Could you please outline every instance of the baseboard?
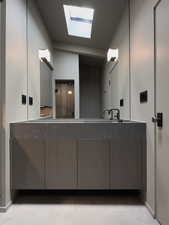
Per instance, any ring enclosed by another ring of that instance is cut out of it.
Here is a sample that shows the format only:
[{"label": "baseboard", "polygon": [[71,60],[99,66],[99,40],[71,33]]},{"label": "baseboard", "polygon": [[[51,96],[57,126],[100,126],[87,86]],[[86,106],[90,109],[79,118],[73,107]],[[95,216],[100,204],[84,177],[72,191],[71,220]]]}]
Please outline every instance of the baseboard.
[{"label": "baseboard", "polygon": [[0,207],[0,213],[4,213],[7,212],[7,211],[12,204],[12,202],[9,202],[6,206],[2,207]]},{"label": "baseboard", "polygon": [[147,202],[145,202],[145,206],[146,206],[150,213],[153,217],[154,219],[155,217],[155,213],[153,209],[151,207]]}]

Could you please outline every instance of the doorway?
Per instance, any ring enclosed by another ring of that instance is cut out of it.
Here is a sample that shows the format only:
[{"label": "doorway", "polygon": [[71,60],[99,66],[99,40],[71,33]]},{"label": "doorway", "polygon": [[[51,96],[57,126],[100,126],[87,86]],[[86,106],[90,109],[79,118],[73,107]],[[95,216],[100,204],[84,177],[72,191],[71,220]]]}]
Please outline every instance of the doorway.
[{"label": "doorway", "polygon": [[155,47],[155,116],[154,120],[155,124],[156,144],[156,214],[158,219],[162,225],[169,225],[169,168],[168,164],[169,160],[169,106],[168,102],[169,92],[169,30],[167,29],[169,26],[169,0],[160,0],[154,9]]},{"label": "doorway", "polygon": [[74,85],[74,80],[55,80],[55,112],[56,118],[74,118],[75,116],[75,102]]}]

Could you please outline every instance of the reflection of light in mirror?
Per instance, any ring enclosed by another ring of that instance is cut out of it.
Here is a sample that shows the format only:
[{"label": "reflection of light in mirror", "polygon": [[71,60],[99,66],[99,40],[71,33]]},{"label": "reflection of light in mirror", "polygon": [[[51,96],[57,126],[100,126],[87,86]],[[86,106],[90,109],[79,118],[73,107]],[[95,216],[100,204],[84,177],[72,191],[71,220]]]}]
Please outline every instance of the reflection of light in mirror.
[{"label": "reflection of light in mirror", "polygon": [[40,61],[43,57],[44,58],[49,62],[51,62],[51,55],[49,50],[47,49],[45,50],[39,50],[39,55]]},{"label": "reflection of light in mirror", "polygon": [[109,49],[107,53],[107,60],[108,62],[112,60],[113,61],[117,61],[119,57],[119,50],[117,49]]},{"label": "reflection of light in mirror", "polygon": [[72,91],[68,91],[68,94],[71,95],[73,94]]}]

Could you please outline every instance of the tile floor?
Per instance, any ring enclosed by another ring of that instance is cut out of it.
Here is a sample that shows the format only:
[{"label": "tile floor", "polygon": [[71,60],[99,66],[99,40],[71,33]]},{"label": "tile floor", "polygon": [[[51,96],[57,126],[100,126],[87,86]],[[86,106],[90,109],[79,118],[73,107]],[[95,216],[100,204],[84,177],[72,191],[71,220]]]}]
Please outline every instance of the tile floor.
[{"label": "tile floor", "polygon": [[106,194],[102,195],[82,194],[75,195],[69,194],[54,194],[50,195],[38,194],[28,194],[22,193],[18,198],[16,202],[11,206],[7,213],[0,213],[0,225],[159,225],[156,220],[154,220],[145,206],[140,203],[137,196],[133,196],[124,194]]}]

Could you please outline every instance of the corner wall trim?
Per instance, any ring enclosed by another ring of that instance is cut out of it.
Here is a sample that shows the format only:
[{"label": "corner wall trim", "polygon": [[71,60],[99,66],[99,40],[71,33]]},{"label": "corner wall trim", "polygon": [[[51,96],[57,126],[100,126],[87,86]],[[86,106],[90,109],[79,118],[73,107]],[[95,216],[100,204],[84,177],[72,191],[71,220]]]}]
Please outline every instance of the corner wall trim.
[{"label": "corner wall trim", "polygon": [[150,213],[153,217],[155,219],[156,219],[154,210],[152,209],[150,205],[149,205],[147,201],[146,200],[145,205]]},{"label": "corner wall trim", "polygon": [[10,207],[12,204],[11,200],[6,206],[2,207],[0,207],[0,213],[4,213],[7,212],[7,211]]}]

